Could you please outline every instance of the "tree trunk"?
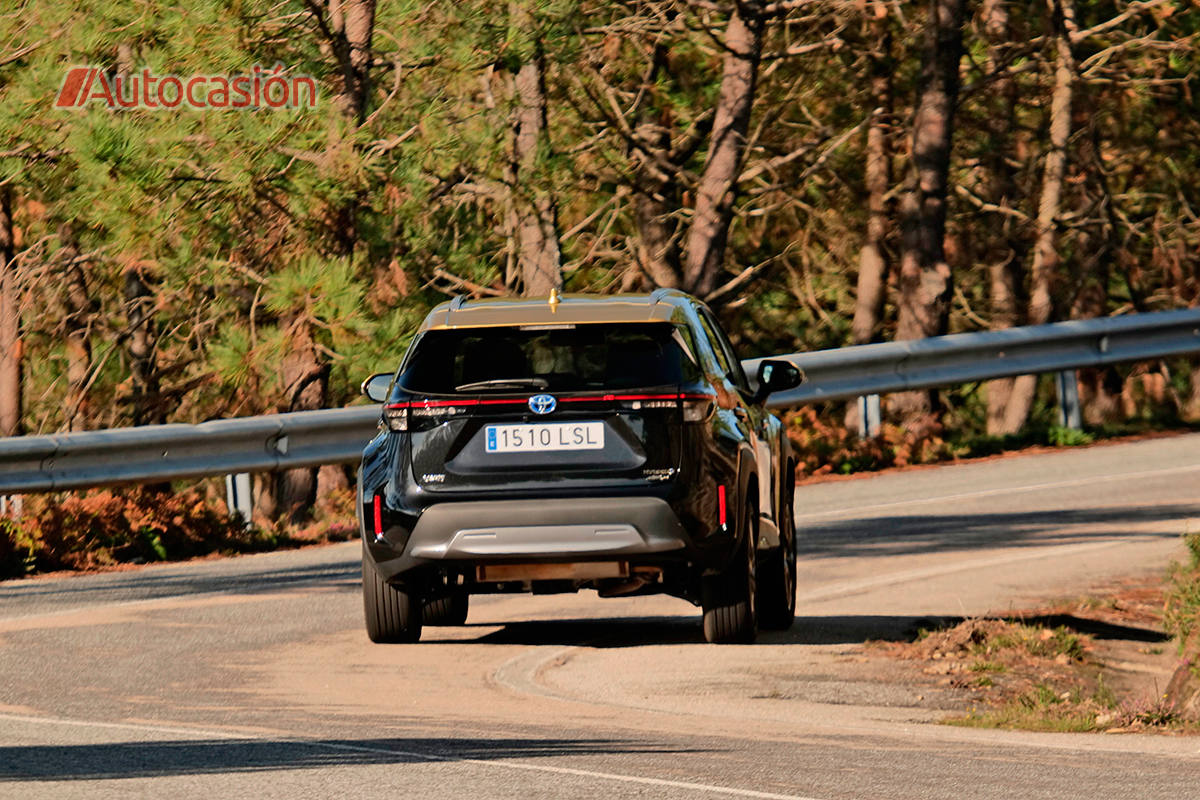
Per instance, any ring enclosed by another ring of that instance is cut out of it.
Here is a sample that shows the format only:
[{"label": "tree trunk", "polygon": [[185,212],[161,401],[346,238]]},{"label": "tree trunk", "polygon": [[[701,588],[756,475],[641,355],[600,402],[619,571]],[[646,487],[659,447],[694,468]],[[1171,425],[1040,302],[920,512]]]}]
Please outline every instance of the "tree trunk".
[{"label": "tree trunk", "polygon": [[[1077,255],[1071,266],[1070,278],[1077,291],[1070,312],[1070,319],[1091,319],[1106,316],[1108,311],[1111,266],[1124,247],[1115,218],[1109,218],[1099,229],[1089,226],[1081,229],[1074,250]],[[1122,415],[1121,401],[1122,383],[1120,375],[1113,366],[1097,368],[1082,368],[1077,371],[1082,418],[1088,425],[1098,425],[1120,421]],[[1089,135],[1079,138],[1078,163],[1090,173],[1090,183],[1098,187],[1106,207],[1112,215],[1114,201],[1104,173],[1103,152],[1097,125],[1090,124]]]},{"label": "tree trunk", "polygon": [[376,0],[329,0],[330,25],[333,35],[332,45],[341,75],[340,83],[334,102],[344,116],[360,124],[365,120],[370,91],[370,66],[372,58],[371,48],[376,6]]},{"label": "tree trunk", "polygon": [[[1073,100],[1075,63],[1069,34],[1076,29],[1073,0],[1047,0],[1054,21],[1056,53],[1055,79],[1049,122],[1049,148],[1045,160],[1043,180],[1036,222],[1036,238],[1032,269],[1032,281],[1027,324],[1037,325],[1049,322],[1053,314],[1053,287],[1060,262],[1058,251],[1058,221],[1067,160],[1067,149],[1071,131],[1071,109]],[[1007,430],[1016,431],[1024,426],[1032,409],[1037,387],[1037,376],[1027,375],[1016,378],[1005,416],[1004,425]]]},{"label": "tree trunk", "polygon": [[[641,149],[634,148],[630,154],[634,169],[633,194],[633,217],[637,232],[635,255],[640,270],[656,287],[679,288],[683,281],[678,220],[674,213],[678,208],[678,184],[673,176],[667,174],[655,162],[671,161],[671,143],[668,125],[654,119],[649,109],[642,109],[635,134]],[[666,65],[667,46],[655,45],[652,68],[646,82],[652,85]]]},{"label": "tree trunk", "polygon": [[860,254],[856,301],[851,330],[853,345],[870,343],[874,338],[882,316],[886,296],[888,264],[884,250],[889,218],[887,195],[891,187],[891,152],[890,139],[892,108],[891,78],[893,71],[890,28],[887,18],[887,5],[881,0],[873,0],[873,16],[868,35],[880,48],[870,52],[870,100],[872,109],[867,131],[865,171],[868,217],[865,239]]},{"label": "tree trunk", "polygon": [[[1021,284],[1020,260],[1015,251],[1010,250],[1010,255],[999,260],[991,261],[988,266],[991,314],[991,329],[996,330],[1006,329],[1019,323],[1019,288]],[[987,407],[986,430],[989,436],[999,436],[1016,433],[1008,427],[1007,414],[1017,378],[1008,377],[988,381],[987,386]]]},{"label": "tree trunk", "polygon": [[157,329],[153,317],[155,306],[154,294],[146,283],[136,265],[130,265],[124,272],[124,300],[129,332],[125,345],[130,367],[132,420],[134,425],[158,424],[165,422],[166,410],[160,391],[157,361]]},{"label": "tree trunk", "polygon": [[[900,211],[902,247],[899,281],[900,295],[896,339],[905,340],[940,335],[946,333],[952,289],[952,275],[944,253],[947,183],[959,81],[959,64],[962,48],[962,25],[965,0],[930,0],[918,100],[912,131],[912,168]],[[891,410],[910,424],[933,411],[933,401],[929,392],[919,391],[894,394],[891,400]]]},{"label": "tree trunk", "polygon": [[681,284],[681,266],[677,238],[677,226],[670,206],[664,196],[668,189],[664,183],[646,189],[634,189],[634,218],[638,233],[635,253],[639,267],[657,287],[678,288]]},{"label": "tree trunk", "polygon": [[1191,370],[1190,379],[1190,392],[1189,397],[1182,410],[1181,415],[1186,421],[1200,421],[1200,365],[1194,365]]},{"label": "tree trunk", "polygon": [[0,188],[0,436],[14,436],[22,433],[22,376],[23,342],[21,334],[20,303],[21,283],[15,256],[15,243],[11,184],[2,184]]},{"label": "tree trunk", "polygon": [[[304,411],[325,408],[327,401],[329,366],[321,357],[313,340],[309,321],[299,316],[283,321],[288,331],[289,349],[281,364],[281,373],[286,401],[285,411]],[[280,473],[277,478],[275,497],[278,512],[287,515],[294,522],[301,522],[309,516],[317,488],[317,470],[312,468],[290,470]]]},{"label": "tree trunk", "polygon": [[61,279],[65,290],[64,307],[65,346],[67,357],[67,398],[64,411],[66,430],[80,431],[89,429],[93,415],[90,401],[87,395],[93,364],[90,334],[95,305],[90,295],[82,258],[73,231],[69,225],[63,224],[58,231],[62,246],[60,253],[62,268]]},{"label": "tree trunk", "polygon": [[[982,158],[985,179],[984,194],[988,203],[1001,208],[1009,208],[1017,195],[1014,169],[1007,158],[1011,154],[1010,129],[1017,107],[1017,83],[1005,63],[1004,49],[1013,44],[1007,0],[985,0],[981,12],[987,43],[987,67],[990,74],[998,75],[993,85],[999,105],[988,113],[988,132],[987,151]],[[1023,282],[1021,249],[1011,216],[999,212],[993,219],[1000,233],[989,242],[987,254],[991,330],[1000,330],[1020,324],[1021,297]],[[986,430],[989,435],[1000,436],[1016,432],[1006,428],[1005,418],[1015,379],[1010,377],[989,381],[987,385],[987,407]]]},{"label": "tree trunk", "polygon": [[515,77],[516,106],[514,110],[512,162],[510,168],[510,181],[516,241],[518,270],[522,293],[526,296],[543,296],[562,286],[561,260],[557,224],[557,207],[552,193],[546,186],[539,186],[539,152],[547,143],[547,110],[544,79],[544,59],[539,43],[535,42],[533,54],[520,68]]},{"label": "tree trunk", "polygon": [[[1091,426],[1117,422],[1122,418],[1121,396],[1123,387],[1120,375],[1112,365],[1106,367],[1084,368],[1077,370],[1080,403],[1083,421]],[[1108,298],[1107,287],[1108,272],[1107,260],[1102,253],[1094,265],[1095,272],[1080,276],[1081,286],[1072,308],[1071,319],[1090,319],[1105,316]]]},{"label": "tree trunk", "polygon": [[[890,212],[887,195],[891,187],[892,173],[891,166],[892,86],[891,77],[893,73],[891,30],[887,15],[887,5],[881,0],[872,0],[870,7],[872,18],[866,28],[866,38],[877,46],[868,53],[870,74],[869,85],[871,111],[866,134],[865,177],[868,216],[864,240],[860,253],[854,313],[851,326],[851,344],[856,345],[867,344],[875,339],[885,307],[889,266],[886,251]],[[855,400],[846,404],[844,418],[846,428],[853,431],[860,427],[859,403]]]},{"label": "tree trunk", "polygon": [[693,214],[685,245],[684,282],[686,290],[702,298],[716,289],[721,274],[739,176],[741,171],[748,128],[755,94],[758,67],[761,56],[764,22],[761,2],[736,2],[726,29],[724,41],[726,52],[707,158],[699,182]]}]

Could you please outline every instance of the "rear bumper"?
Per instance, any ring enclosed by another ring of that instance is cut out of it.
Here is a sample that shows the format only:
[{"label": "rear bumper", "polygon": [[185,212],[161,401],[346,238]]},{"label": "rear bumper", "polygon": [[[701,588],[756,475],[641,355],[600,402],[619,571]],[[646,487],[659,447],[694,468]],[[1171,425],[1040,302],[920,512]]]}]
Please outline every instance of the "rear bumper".
[{"label": "rear bumper", "polygon": [[465,559],[543,556],[547,557],[608,556],[648,554],[685,548],[688,537],[669,505],[661,499],[641,497],[573,499],[558,501],[481,501],[439,504],[426,509],[414,529],[407,548],[410,556],[428,559]]},{"label": "rear bumper", "polygon": [[604,497],[594,498],[446,502],[430,506],[420,514],[404,546],[398,549],[385,540],[370,542],[367,547],[385,579],[411,570],[430,565],[466,566],[467,562],[492,563],[508,561],[607,560],[687,554],[694,542],[667,501],[657,497]]}]

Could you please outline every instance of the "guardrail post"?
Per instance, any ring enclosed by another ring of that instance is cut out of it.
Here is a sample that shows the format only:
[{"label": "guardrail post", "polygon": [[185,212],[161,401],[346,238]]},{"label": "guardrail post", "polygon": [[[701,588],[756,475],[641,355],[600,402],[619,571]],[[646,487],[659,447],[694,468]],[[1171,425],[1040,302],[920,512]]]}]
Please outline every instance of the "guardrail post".
[{"label": "guardrail post", "polygon": [[1058,410],[1059,424],[1063,427],[1078,430],[1082,430],[1082,420],[1076,372],[1072,370],[1066,370],[1055,373],[1055,381],[1059,406]]},{"label": "guardrail post", "polygon": [[226,474],[227,504],[231,516],[238,517],[244,526],[250,526],[252,518],[252,494],[251,477],[249,473]]},{"label": "guardrail post", "polygon": [[881,402],[878,394],[857,397],[858,410],[859,438],[874,438],[879,436],[881,432]]}]

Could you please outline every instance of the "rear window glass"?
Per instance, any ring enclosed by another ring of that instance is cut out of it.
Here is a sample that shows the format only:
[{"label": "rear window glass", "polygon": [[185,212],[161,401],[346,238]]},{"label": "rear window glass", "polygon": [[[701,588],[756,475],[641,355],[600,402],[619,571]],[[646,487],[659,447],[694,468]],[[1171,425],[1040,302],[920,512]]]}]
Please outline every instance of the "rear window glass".
[{"label": "rear window glass", "polygon": [[485,328],[429,331],[422,336],[397,384],[407,392],[437,394],[542,390],[555,392],[602,389],[621,390],[679,385],[699,379],[700,373],[673,325],[664,323],[635,324],[589,324],[560,328]]}]

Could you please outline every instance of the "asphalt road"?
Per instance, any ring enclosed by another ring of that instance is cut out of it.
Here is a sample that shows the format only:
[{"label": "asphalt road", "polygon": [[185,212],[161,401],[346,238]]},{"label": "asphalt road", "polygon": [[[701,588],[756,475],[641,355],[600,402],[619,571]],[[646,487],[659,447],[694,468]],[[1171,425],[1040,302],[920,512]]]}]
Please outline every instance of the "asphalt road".
[{"label": "asphalt road", "polygon": [[1200,530],[1200,436],[1188,436],[805,486],[797,490],[798,522],[804,532],[799,617],[793,629],[745,647],[704,645],[696,609],[670,598],[598,599],[595,595],[475,598],[466,627],[428,629],[421,645],[371,646],[362,630],[357,544],[78,577],[0,583],[0,798],[87,797],[273,798],[540,797],[1059,798],[1191,798],[1200,794],[1200,737],[1066,735],[970,730],[938,725],[943,699],[863,676],[857,650],[865,639],[903,634],[935,617],[1004,612],[1048,597],[1071,595],[1110,577],[1163,569],[1185,529]]}]

